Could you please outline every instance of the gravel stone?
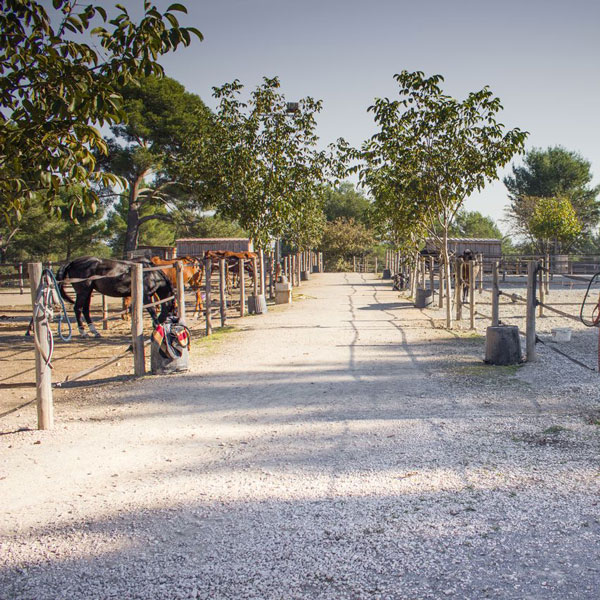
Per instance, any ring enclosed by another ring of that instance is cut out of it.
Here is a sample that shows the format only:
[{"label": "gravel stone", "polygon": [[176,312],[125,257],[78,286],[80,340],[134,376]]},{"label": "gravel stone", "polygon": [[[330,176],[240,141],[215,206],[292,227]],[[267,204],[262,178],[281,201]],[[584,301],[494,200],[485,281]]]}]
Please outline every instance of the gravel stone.
[{"label": "gravel stone", "polygon": [[[151,377],[72,394],[55,407],[57,427],[51,432],[16,431],[36,424],[33,406],[0,421],[0,445],[0,599],[277,599],[360,600],[492,599],[596,600],[600,586],[600,396],[597,372],[577,366],[541,344],[537,363],[505,368],[483,365],[485,318],[478,319],[476,333],[439,329],[440,311],[415,309],[386,283],[369,274],[323,274],[301,285],[302,298],[291,307],[275,307],[267,314],[236,321],[240,330],[215,345],[194,349],[191,372],[183,376]],[[595,366],[598,333],[573,324],[573,342],[560,348]],[[524,306],[502,303],[501,318],[520,325]],[[575,303],[581,291],[564,289],[551,292],[550,301]],[[544,316],[539,322],[541,337],[565,321]],[[489,312],[489,294],[482,294],[479,309]]]}]

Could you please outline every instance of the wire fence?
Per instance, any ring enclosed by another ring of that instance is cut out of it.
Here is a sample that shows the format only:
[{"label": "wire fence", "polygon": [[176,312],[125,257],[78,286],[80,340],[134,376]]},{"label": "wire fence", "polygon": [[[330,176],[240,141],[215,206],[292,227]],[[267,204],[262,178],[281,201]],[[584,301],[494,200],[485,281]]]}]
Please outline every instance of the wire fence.
[{"label": "wire fence", "polygon": [[[460,258],[454,258],[449,265],[452,288],[451,297],[453,317],[459,322],[463,321],[462,308],[468,304],[471,330],[475,328],[475,317],[490,321],[491,326],[501,325],[503,321],[518,322],[525,319],[525,329],[518,329],[526,339],[526,361],[536,360],[535,344],[540,343],[581,367],[594,371],[600,371],[600,360],[597,368],[592,368],[583,361],[556,346],[554,334],[551,342],[537,334],[536,318],[552,315],[552,322],[556,329],[564,328],[560,321],[564,321],[577,329],[577,325],[600,325],[600,292],[597,303],[593,298],[586,307],[590,283],[596,281],[596,287],[600,288],[599,280],[593,276],[600,271],[600,257],[595,261],[583,261],[564,263],[544,257],[516,257],[488,264],[480,256],[469,264],[462,262]],[[402,280],[417,304],[422,290],[430,294],[429,308],[433,308],[436,294],[438,298],[438,308],[445,306],[447,293],[444,287],[443,266],[436,257],[400,257],[394,255],[386,257],[386,267],[390,274],[397,273],[396,280]],[[566,292],[573,292],[577,298],[574,302],[552,301],[552,295],[566,288]],[[501,312],[501,298],[524,307],[523,312],[507,311]],[[485,311],[475,297],[476,288],[492,300],[483,304],[491,305],[491,314]],[[583,315],[593,311],[595,316],[586,320]],[[582,273],[583,265],[588,267],[589,273]],[[525,295],[516,288],[523,288],[527,289]],[[568,305],[576,309],[569,313]],[[597,353],[600,357],[600,340]]]}]

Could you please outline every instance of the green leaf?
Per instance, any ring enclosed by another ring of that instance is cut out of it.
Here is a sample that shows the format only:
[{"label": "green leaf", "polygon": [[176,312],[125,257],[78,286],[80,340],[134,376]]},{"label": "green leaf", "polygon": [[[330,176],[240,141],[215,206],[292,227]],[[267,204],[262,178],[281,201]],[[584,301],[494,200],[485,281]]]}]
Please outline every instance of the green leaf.
[{"label": "green leaf", "polygon": [[170,5],[167,9],[168,12],[172,12],[174,11],[181,12],[187,14],[187,8],[183,5],[179,3],[175,3]]}]

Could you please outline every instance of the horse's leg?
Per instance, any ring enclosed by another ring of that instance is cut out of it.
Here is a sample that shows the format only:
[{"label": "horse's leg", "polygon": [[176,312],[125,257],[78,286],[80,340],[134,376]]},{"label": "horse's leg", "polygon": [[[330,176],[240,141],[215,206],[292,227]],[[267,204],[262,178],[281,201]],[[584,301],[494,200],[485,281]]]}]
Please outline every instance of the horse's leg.
[{"label": "horse's leg", "polygon": [[203,308],[202,303],[202,283],[204,276],[205,269],[200,269],[199,275],[197,283],[195,288],[196,292],[196,302],[194,312],[192,316],[199,319],[202,313]]},{"label": "horse's leg", "polygon": [[130,314],[131,298],[130,296],[127,296],[123,298],[122,303],[122,310],[126,312],[121,313],[121,319],[128,322]]},{"label": "horse's leg", "polygon": [[74,306],[74,311],[76,319],[79,332],[82,338],[88,337],[83,325],[82,313],[86,302],[89,303],[91,296],[91,288],[87,288],[81,292],[77,291],[76,300]]},{"label": "horse's leg", "polygon": [[[148,306],[146,310],[147,310],[150,315],[153,325],[154,326],[158,325],[158,321],[155,308],[152,306]],[[144,293],[143,298],[143,304],[147,305],[153,302],[152,298],[154,294],[150,295]]]},{"label": "horse's leg", "polygon": [[87,299],[83,307],[83,313],[89,329],[92,334],[97,338],[100,338],[101,336],[99,332],[96,329],[90,314],[90,309],[92,294],[91,289]]},{"label": "horse's leg", "polygon": [[196,301],[195,305],[194,314],[193,316],[198,316],[199,319],[201,313],[202,313],[203,308],[202,303],[202,293],[200,288],[196,288]]},{"label": "horse's leg", "polygon": [[[176,304],[175,300],[171,300],[171,301],[160,304],[160,313],[158,317],[158,323],[163,323],[169,315],[174,309]],[[154,302],[162,300],[161,296],[158,293],[154,295]],[[167,291],[167,296],[166,297],[169,295]]]}]

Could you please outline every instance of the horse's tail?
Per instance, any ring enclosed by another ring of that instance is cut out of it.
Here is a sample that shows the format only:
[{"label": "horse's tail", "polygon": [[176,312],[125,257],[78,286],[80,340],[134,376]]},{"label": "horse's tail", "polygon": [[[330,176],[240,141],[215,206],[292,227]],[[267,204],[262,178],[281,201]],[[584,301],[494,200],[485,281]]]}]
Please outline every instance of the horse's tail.
[{"label": "horse's tail", "polygon": [[62,265],[59,269],[57,273],[57,277],[58,287],[61,297],[66,300],[71,304],[75,304],[75,301],[66,293],[63,279],[64,280],[71,265],[71,263],[67,263],[66,265]]}]

